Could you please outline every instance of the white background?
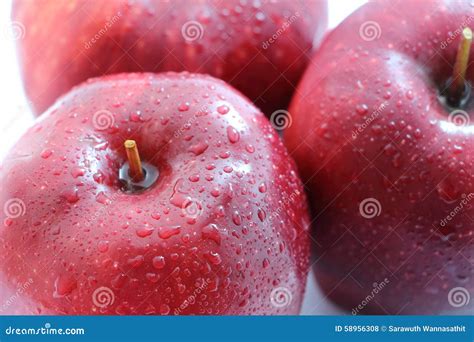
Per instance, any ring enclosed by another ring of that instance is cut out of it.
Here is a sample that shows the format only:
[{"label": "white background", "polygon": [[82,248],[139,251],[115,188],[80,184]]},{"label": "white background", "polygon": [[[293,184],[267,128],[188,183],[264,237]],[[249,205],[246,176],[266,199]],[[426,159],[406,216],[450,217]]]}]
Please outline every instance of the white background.
[{"label": "white background", "polygon": [[[0,114],[0,160],[8,150],[28,127],[33,123],[34,119],[29,110],[23,91],[15,53],[15,42],[11,37],[10,13],[11,5],[11,0],[0,0],[0,7]],[[337,309],[330,304],[318,290],[312,274],[310,274],[308,278],[307,294],[305,300],[302,313],[311,315],[316,314],[342,314]],[[330,29],[334,28],[338,24],[348,15],[362,4],[366,2],[365,0],[329,0],[329,25]],[[66,0],[55,0],[58,1],[68,1]]]}]

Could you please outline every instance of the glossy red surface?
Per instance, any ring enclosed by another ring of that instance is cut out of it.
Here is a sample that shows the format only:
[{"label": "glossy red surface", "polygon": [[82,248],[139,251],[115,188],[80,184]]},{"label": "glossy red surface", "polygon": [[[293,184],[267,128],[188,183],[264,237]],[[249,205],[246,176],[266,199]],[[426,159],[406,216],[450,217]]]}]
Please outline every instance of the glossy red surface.
[{"label": "glossy red surface", "polygon": [[[315,225],[315,236],[318,243],[316,270],[318,280],[328,296],[349,310],[363,306],[357,313],[424,314],[472,312],[474,301],[458,307],[450,301],[453,289],[461,287],[468,293],[474,293],[474,156],[473,99],[460,111],[445,108],[437,98],[451,74],[463,25],[472,26],[473,8],[469,1],[410,1],[402,6],[398,2],[382,1],[365,5],[346,20],[328,36],[305,74],[290,108],[293,124],[285,134],[286,143],[310,189]],[[466,79],[474,83],[473,55]],[[379,294],[366,301],[377,286],[385,283]]]},{"label": "glossy red surface", "polygon": [[18,43],[18,53],[26,91],[37,114],[41,113],[55,101],[57,97],[88,78],[119,72],[135,72],[186,71],[209,74],[227,81],[256,103],[267,114],[286,107],[295,88],[310,58],[314,39],[319,40],[327,27],[327,2],[323,0],[300,1],[284,0],[275,2],[246,0],[216,1],[131,1],[123,0],[105,1],[85,0],[65,1],[43,0],[32,1],[16,0],[13,7],[13,20],[23,24],[27,33]]},{"label": "glossy red surface", "polygon": [[[18,289],[14,306],[8,306],[5,313],[105,314],[297,314],[301,307],[309,260],[308,219],[305,196],[294,166],[278,136],[266,119],[253,105],[225,83],[207,76],[169,73],[161,75],[143,74],[124,74],[91,80],[73,89],[44,114],[14,147],[5,160],[0,173],[0,203],[5,203],[0,222],[0,279],[13,292]],[[126,160],[123,144],[126,139],[136,139],[143,160],[157,167],[160,173],[154,186],[141,194],[127,194],[121,191],[118,179],[119,170]]]}]

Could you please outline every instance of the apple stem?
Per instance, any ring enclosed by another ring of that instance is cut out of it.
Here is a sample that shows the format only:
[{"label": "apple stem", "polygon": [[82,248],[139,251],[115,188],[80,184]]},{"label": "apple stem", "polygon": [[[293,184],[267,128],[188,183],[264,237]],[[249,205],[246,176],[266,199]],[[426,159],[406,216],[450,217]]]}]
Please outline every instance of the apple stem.
[{"label": "apple stem", "polygon": [[137,145],[135,140],[126,140],[124,144],[126,150],[130,168],[129,169],[129,174],[133,181],[137,182],[141,182],[144,178],[144,174],[142,165]]},{"label": "apple stem", "polygon": [[465,78],[468,65],[469,58],[472,41],[472,31],[469,27],[463,28],[461,40],[457,53],[456,60],[454,67],[453,72],[452,82],[449,87],[449,94],[451,98],[458,102],[462,96],[465,88]]}]

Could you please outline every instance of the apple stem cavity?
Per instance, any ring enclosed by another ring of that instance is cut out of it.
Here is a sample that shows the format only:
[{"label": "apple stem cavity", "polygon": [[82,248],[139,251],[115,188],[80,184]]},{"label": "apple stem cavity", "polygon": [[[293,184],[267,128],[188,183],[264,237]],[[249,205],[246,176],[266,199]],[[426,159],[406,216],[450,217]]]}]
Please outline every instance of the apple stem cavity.
[{"label": "apple stem cavity", "polygon": [[449,98],[448,96],[449,103],[455,107],[460,107],[463,101],[463,97],[465,94],[466,84],[466,80],[465,78],[468,65],[470,52],[472,41],[472,31],[468,26],[462,30],[461,41],[457,53],[456,60],[453,71],[452,81],[449,87],[448,92]]},{"label": "apple stem cavity", "polygon": [[135,194],[140,193],[152,187],[158,179],[159,175],[158,169],[153,165],[146,162],[142,162],[138,150],[136,141],[132,140],[126,140],[124,144],[126,151],[128,160],[119,170],[119,179],[122,184],[122,191],[129,194]]},{"label": "apple stem cavity", "polygon": [[129,163],[129,174],[134,182],[140,182],[144,180],[144,173],[137,145],[135,140],[126,140],[124,144],[126,150]]}]

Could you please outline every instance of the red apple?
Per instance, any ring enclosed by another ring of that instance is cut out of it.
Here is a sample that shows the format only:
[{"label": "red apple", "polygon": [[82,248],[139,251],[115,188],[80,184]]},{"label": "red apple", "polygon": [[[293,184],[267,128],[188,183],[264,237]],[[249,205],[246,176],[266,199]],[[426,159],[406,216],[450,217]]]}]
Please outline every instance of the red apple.
[{"label": "red apple", "polygon": [[325,30],[327,21],[327,0],[284,0],[278,1],[258,0],[154,1],[139,0],[132,3],[126,0],[104,1],[82,0],[61,1],[49,0],[15,0],[13,8],[13,20],[20,22],[25,28],[24,38],[18,41],[18,52],[26,91],[37,115],[42,112],[71,87],[91,77],[120,72],[132,72],[187,71],[209,74],[227,81],[241,91],[267,113],[286,107],[299,79],[308,63],[314,39],[318,40]]},{"label": "red apple", "polygon": [[[17,297],[29,304],[18,309],[31,313],[86,314],[297,314],[300,309],[308,269],[309,247],[307,210],[302,186],[284,146],[266,118],[251,103],[222,81],[200,75],[167,73],[163,74],[124,74],[93,79],[75,88],[56,103],[19,141],[5,160],[0,176],[0,203],[3,208],[0,233],[0,279],[12,291],[23,289]],[[136,146],[145,171],[144,180],[131,181],[128,169],[134,170]],[[127,141],[128,163],[124,143],[127,139],[135,140],[136,144]]]},{"label": "red apple", "polygon": [[[474,26],[472,5],[467,1],[462,2],[425,0],[401,3],[390,1],[371,2],[353,14],[331,33],[313,60],[302,81],[290,108],[293,122],[285,137],[290,154],[294,156],[311,193],[319,258],[315,268],[319,282],[328,296],[354,313],[424,314],[472,312],[474,289],[474,153],[473,99],[465,92],[463,101],[446,102],[459,49],[461,34],[466,25]],[[465,79],[474,82],[473,54]]]}]

